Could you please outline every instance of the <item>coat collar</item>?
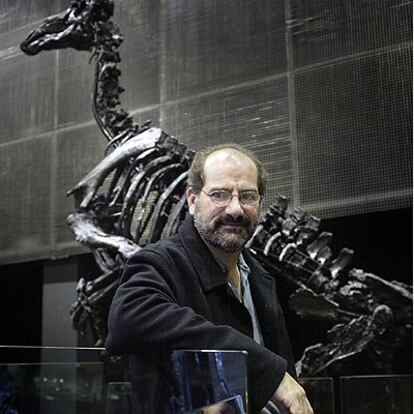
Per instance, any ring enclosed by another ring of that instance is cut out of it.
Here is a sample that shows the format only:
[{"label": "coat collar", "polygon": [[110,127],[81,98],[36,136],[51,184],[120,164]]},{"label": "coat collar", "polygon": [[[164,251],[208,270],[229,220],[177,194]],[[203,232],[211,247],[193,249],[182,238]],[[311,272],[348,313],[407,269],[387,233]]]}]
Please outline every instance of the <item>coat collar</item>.
[{"label": "coat collar", "polygon": [[[277,338],[275,335],[275,322],[279,312],[275,297],[276,291],[275,280],[248,251],[249,250],[243,249],[243,256],[246,265],[250,268],[251,274],[249,281],[253,300],[264,341],[267,346],[271,344],[275,345]],[[220,286],[227,285],[227,269],[222,265],[217,262],[194,226],[191,215],[184,222],[178,232],[181,241],[187,254],[191,261],[194,268],[198,275],[203,291],[208,292]]]},{"label": "coat collar", "polygon": [[[190,259],[200,279],[201,284],[204,291],[209,291],[219,286],[227,284],[227,270],[225,266],[217,261],[212,254],[194,226],[192,217],[188,216],[178,231],[179,236],[188,256]],[[252,290],[252,294],[256,297],[255,293],[268,298],[270,292],[274,291],[274,280],[261,266],[246,249],[243,249],[243,256],[245,263],[250,269],[253,275],[249,280]],[[270,305],[266,304],[266,307]]]},{"label": "coat collar", "polygon": [[227,269],[222,265],[218,263],[197,231],[194,226],[193,220],[191,216],[188,216],[178,231],[181,241],[200,279],[201,284],[204,291],[209,291],[219,286],[227,284]]}]

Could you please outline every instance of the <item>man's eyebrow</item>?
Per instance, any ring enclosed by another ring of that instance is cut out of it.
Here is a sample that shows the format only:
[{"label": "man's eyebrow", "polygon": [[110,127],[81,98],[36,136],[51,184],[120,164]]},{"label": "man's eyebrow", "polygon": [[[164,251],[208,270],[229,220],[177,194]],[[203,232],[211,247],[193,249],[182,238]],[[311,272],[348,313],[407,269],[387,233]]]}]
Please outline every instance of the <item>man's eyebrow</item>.
[{"label": "man's eyebrow", "polygon": [[231,192],[230,188],[229,190],[228,188],[215,186],[216,187],[212,187],[209,191],[211,192],[212,191],[227,191]]},{"label": "man's eyebrow", "polygon": [[[209,192],[214,191],[226,191],[231,192],[233,191],[228,188],[215,186],[208,190]],[[255,188],[247,188],[249,189],[244,189],[240,190],[241,194],[243,192],[257,192],[259,191]]]}]

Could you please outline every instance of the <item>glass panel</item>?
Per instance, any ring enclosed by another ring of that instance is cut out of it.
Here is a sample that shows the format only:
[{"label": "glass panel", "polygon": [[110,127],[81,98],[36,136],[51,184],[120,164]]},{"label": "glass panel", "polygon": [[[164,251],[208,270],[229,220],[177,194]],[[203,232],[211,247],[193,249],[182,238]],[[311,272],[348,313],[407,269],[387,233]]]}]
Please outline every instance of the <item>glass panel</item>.
[{"label": "glass panel", "polygon": [[232,397],[224,400],[218,403],[213,404],[199,409],[188,411],[183,414],[243,414],[246,412],[244,408],[243,400],[239,394],[238,396]]},{"label": "glass panel", "polygon": [[106,414],[133,414],[132,400],[131,395],[131,382],[112,382],[108,384],[107,397]]},{"label": "glass panel", "polygon": [[46,363],[44,364],[8,364],[0,365],[0,412],[10,414],[31,413],[53,414],[57,413],[66,414],[72,413],[83,414],[103,414],[102,400],[103,384],[103,363]]},{"label": "glass panel", "polygon": [[[162,409],[153,411],[162,414],[246,414],[246,353],[234,351],[177,351],[162,361],[160,357],[150,363],[155,371],[146,377],[138,372],[131,372],[131,378],[138,378],[144,388],[139,390],[126,381],[126,367],[121,359],[110,363],[103,353],[104,348],[45,347],[0,345],[0,413],[11,414],[133,414],[133,396],[137,407],[142,408],[152,407],[148,391],[153,384],[154,376],[159,378],[162,389],[170,391],[158,396],[157,403],[161,402]],[[340,377],[337,390],[341,395],[334,393],[333,378],[300,378],[316,414],[335,414],[334,400],[341,404],[336,407],[339,414],[412,414],[412,375],[387,376],[354,376]],[[144,401],[137,403],[137,391],[143,393]]]},{"label": "glass panel", "polygon": [[355,377],[342,377],[340,380],[341,394],[342,414],[412,414],[412,376],[357,376]]},{"label": "glass panel", "polygon": [[334,393],[333,378],[300,378],[299,381],[305,390],[309,400],[315,413],[322,414],[335,414],[334,403]]},{"label": "glass panel", "polygon": [[[173,368],[176,373],[182,377],[182,388],[185,411],[190,413],[197,412],[200,407],[215,405],[217,407],[209,407],[207,413],[212,413],[231,412],[231,406],[235,407],[235,413],[244,413],[246,405],[246,367],[245,360],[246,354],[242,352],[177,351],[172,354]],[[219,406],[213,403],[220,403]]]},{"label": "glass panel", "polygon": [[[65,413],[88,414],[132,414],[132,398],[139,409],[151,408],[163,414],[190,413],[212,413],[244,414],[246,410],[246,353],[233,351],[175,351],[167,358],[157,357],[157,361],[150,361],[154,371],[147,377],[144,372],[132,372],[132,376],[138,380],[133,386],[125,380],[126,371],[121,358],[109,362],[103,348],[48,347],[0,345],[0,412],[10,414],[44,414]],[[155,378],[159,378],[159,384],[165,392],[155,395],[156,401],[152,401],[147,391]],[[145,358],[140,361],[145,364]]]},{"label": "glass panel", "polygon": [[216,414],[242,414],[246,413],[247,390],[245,352],[231,351],[174,351],[169,358],[160,356],[155,359],[147,358],[150,362],[142,359],[131,373],[132,384],[130,389],[126,383],[111,384],[108,388],[108,398],[107,402],[108,414],[118,413],[122,406],[127,408],[125,412],[129,413],[130,401],[128,394],[130,392],[134,407],[140,412],[154,412],[166,414],[193,414],[197,413]]},{"label": "glass panel", "polygon": [[0,365],[54,363],[70,363],[93,362],[101,362],[104,355],[105,348],[87,347],[64,347],[46,346],[42,347],[34,346],[6,345],[0,345]]},{"label": "glass panel", "polygon": [[[131,382],[114,382],[108,384],[106,414],[133,414],[132,395]],[[186,410],[184,414],[245,414],[245,403],[244,399],[240,394],[226,399],[218,403],[216,403],[193,410]]]}]

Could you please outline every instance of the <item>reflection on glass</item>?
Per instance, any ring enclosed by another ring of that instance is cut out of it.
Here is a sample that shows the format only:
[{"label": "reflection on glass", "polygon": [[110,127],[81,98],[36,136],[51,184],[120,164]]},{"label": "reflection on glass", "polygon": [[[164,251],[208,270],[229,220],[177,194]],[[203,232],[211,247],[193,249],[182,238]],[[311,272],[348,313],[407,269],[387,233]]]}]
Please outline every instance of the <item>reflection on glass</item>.
[{"label": "reflection on glass", "polygon": [[131,395],[131,382],[112,382],[108,384],[107,395],[106,414],[133,414],[132,400]]},{"label": "reflection on glass", "polygon": [[228,399],[224,401],[207,406],[200,409],[189,411],[187,411],[183,414],[245,414],[245,410],[241,396],[236,396]]},{"label": "reflection on glass", "polygon": [[154,378],[144,377],[138,372],[130,373],[134,378],[132,384],[128,382],[110,382],[107,389],[106,408],[106,414],[129,414],[133,413],[156,412],[160,414],[246,414],[247,385],[246,368],[246,353],[238,351],[175,351],[165,359],[161,357],[152,362],[158,375],[157,380],[162,381],[155,392],[147,386]]},{"label": "reflection on glass", "polygon": [[230,414],[243,414],[246,410],[246,395],[247,385],[245,353],[233,351],[177,351],[172,354],[171,359],[173,363],[175,375],[180,375],[180,394],[179,398],[183,403],[184,413],[217,414],[223,413]]},{"label": "reflection on glass", "polygon": [[[134,410],[132,406],[131,389],[131,382],[115,382],[108,384],[106,410],[106,414],[134,414]],[[243,398],[239,395],[231,397],[223,401],[206,406],[197,409],[184,412],[180,410],[176,414],[184,413],[185,414],[245,414],[246,412],[244,408]]]},{"label": "reflection on glass", "polygon": [[[97,360],[102,349],[62,349],[46,347],[26,350],[14,347],[8,352],[10,347],[0,345],[0,414],[134,414],[132,399],[134,390],[130,382],[122,382],[125,378],[116,369],[113,373]],[[161,365],[160,373],[167,374],[167,384],[174,384],[169,395],[165,394],[165,410],[156,411],[157,414],[246,414],[246,353],[233,351],[177,351]],[[336,407],[338,414],[412,414],[412,376],[356,376],[338,378],[339,386],[334,389],[332,378],[300,378],[316,414],[334,414],[334,399],[342,405]],[[138,404],[136,414],[151,406]],[[12,360],[26,363],[1,363]],[[144,378],[144,382],[148,382],[150,378]]]},{"label": "reflection on glass", "polygon": [[103,372],[101,363],[46,363],[44,364],[8,364],[0,365],[0,413],[15,414],[50,414],[69,414],[73,413],[82,414],[102,414],[102,389]]}]

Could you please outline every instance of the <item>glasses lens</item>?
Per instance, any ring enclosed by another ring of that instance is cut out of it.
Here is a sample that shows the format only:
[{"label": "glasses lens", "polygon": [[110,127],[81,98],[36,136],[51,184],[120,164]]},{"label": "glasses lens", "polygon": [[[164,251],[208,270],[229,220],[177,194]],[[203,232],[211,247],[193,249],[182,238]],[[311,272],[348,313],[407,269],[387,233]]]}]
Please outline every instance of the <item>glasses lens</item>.
[{"label": "glasses lens", "polygon": [[[218,190],[208,193],[204,193],[209,196],[214,203],[221,205],[228,203],[233,197],[231,192],[227,190]],[[260,195],[255,191],[246,191],[241,193],[238,197],[241,204],[248,205],[254,205],[258,203],[260,199]]]},{"label": "glasses lens", "polygon": [[248,205],[252,205],[257,204],[258,200],[259,202],[260,197],[258,193],[254,191],[245,191],[247,192],[243,192],[239,195],[239,199],[242,204]]},{"label": "glasses lens", "polygon": [[229,191],[223,190],[219,190],[221,191],[214,191],[209,194],[209,197],[210,195],[212,201],[217,204],[224,204],[229,201],[231,197],[231,193]]}]

